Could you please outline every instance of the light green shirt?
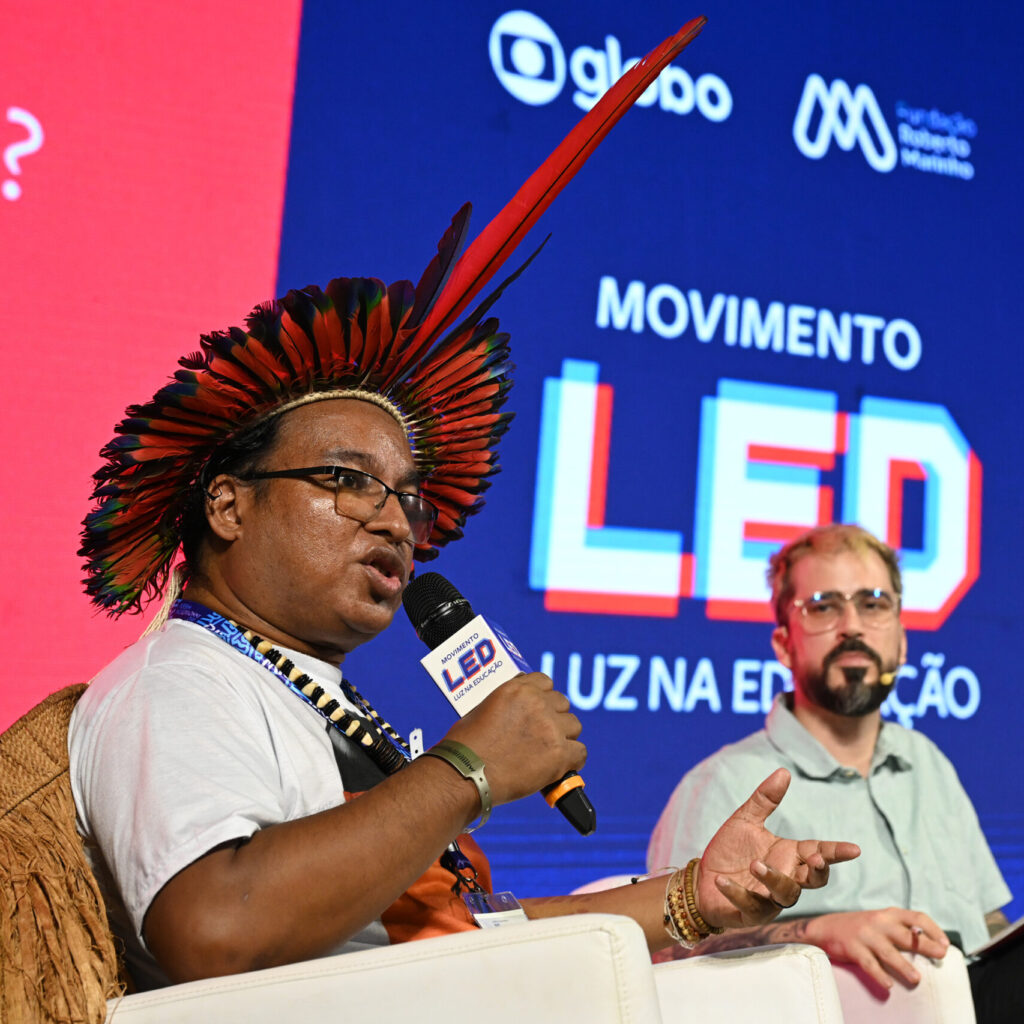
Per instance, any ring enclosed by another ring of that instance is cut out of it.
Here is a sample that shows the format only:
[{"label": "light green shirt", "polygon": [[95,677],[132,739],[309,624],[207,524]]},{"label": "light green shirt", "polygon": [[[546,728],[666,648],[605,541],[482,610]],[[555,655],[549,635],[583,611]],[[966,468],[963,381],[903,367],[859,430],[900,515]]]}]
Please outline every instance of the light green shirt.
[{"label": "light green shirt", "polygon": [[791,917],[899,906],[928,913],[946,932],[958,932],[964,949],[969,952],[989,937],[983,916],[1009,902],[1011,894],[988,847],[972,805],[949,761],[926,736],[890,723],[882,723],[868,778],[841,764],[798,722],[780,693],[768,715],[764,729],[722,749],[688,772],[675,789],[652,834],[648,851],[648,870],[683,864],[700,853],[723,822],[777,766],[790,769],[792,783],[778,810],[769,817],[767,826],[782,837],[855,841],[861,848],[859,859],[835,866],[824,889],[804,891]]}]

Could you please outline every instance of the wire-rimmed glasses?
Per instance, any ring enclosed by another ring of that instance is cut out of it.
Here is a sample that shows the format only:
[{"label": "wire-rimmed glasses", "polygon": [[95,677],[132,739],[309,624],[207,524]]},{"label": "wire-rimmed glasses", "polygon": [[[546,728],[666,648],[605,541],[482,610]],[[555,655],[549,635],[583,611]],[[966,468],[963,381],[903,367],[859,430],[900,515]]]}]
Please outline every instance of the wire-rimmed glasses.
[{"label": "wire-rimmed glasses", "polygon": [[804,630],[809,634],[823,633],[835,628],[843,618],[847,604],[852,604],[863,627],[870,629],[879,629],[891,626],[898,616],[899,604],[889,592],[880,588],[864,588],[852,593],[844,593],[836,591],[818,591],[806,598],[793,600],[792,605],[800,611]]},{"label": "wire-rimmed glasses", "polygon": [[335,489],[335,508],[338,514],[366,523],[371,522],[379,513],[390,495],[394,494],[409,525],[414,544],[420,545],[427,542],[438,515],[438,509],[429,500],[414,492],[398,491],[366,472],[348,467],[325,465],[324,466],[268,471],[248,474],[240,478],[247,480],[328,476],[332,478]]}]

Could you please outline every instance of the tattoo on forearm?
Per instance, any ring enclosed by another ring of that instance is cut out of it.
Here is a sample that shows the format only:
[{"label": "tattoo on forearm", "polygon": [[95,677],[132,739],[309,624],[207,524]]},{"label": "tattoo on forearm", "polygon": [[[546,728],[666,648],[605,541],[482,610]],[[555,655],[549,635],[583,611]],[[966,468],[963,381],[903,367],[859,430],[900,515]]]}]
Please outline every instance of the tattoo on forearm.
[{"label": "tattoo on forearm", "polygon": [[720,935],[712,935],[703,940],[692,950],[677,945],[664,950],[655,956],[655,962],[682,959],[704,954],[758,946],[782,943],[806,943],[806,932],[809,918],[804,917],[773,922],[769,924],[750,928],[728,929]]}]

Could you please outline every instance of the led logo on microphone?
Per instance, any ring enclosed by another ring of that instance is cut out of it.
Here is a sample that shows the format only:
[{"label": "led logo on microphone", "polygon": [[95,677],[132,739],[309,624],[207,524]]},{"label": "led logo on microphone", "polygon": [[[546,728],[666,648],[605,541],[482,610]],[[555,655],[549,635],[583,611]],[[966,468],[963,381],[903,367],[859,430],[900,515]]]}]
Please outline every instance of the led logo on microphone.
[{"label": "led logo on microphone", "polygon": [[462,674],[453,678],[448,668],[442,669],[442,677],[450,693],[457,691],[467,680],[471,679],[485,667],[495,660],[496,653],[494,645],[490,640],[485,638],[459,656],[457,663],[458,667]]},{"label": "led logo on microphone", "polygon": [[501,628],[478,614],[468,623],[421,659],[422,664],[460,717],[472,710],[499,686],[521,672],[530,672],[531,668]]}]

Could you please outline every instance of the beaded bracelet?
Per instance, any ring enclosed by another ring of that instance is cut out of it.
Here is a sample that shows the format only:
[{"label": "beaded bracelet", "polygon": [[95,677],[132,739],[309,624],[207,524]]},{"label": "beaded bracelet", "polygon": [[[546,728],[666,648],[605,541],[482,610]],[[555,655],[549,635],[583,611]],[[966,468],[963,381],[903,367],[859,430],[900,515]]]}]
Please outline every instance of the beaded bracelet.
[{"label": "beaded bracelet", "polygon": [[720,927],[714,927],[708,924],[699,912],[696,902],[695,891],[696,871],[700,864],[700,858],[693,858],[687,864],[684,874],[684,896],[687,913],[695,928],[702,938],[712,934],[721,934],[724,929]]},{"label": "beaded bracelet", "polygon": [[703,937],[693,925],[686,912],[684,885],[684,869],[677,869],[670,876],[666,888],[664,910],[664,924],[667,934],[676,942],[688,949],[693,949]]},{"label": "beaded bracelet", "polygon": [[490,787],[485,774],[485,765],[478,755],[467,746],[456,741],[442,740],[424,752],[424,756],[432,756],[447,762],[464,778],[475,784],[480,800],[480,813],[477,825],[464,829],[464,833],[468,834],[482,827],[489,818],[492,808],[492,797]]}]

